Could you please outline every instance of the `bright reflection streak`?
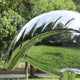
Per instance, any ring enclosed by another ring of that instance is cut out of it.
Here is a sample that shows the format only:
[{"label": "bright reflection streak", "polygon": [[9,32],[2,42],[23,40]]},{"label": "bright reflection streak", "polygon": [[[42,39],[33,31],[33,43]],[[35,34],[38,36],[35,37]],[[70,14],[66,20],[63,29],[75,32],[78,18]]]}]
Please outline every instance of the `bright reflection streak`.
[{"label": "bright reflection streak", "polygon": [[[8,56],[6,62],[6,64],[11,57],[13,53],[16,48],[16,47],[20,46],[19,48],[23,47],[22,46],[22,44],[24,41],[31,40],[27,43],[29,44],[24,45],[24,48],[21,48],[24,50],[22,50],[23,52],[21,53],[22,52],[18,52],[19,55],[19,53],[24,54],[25,55],[27,51],[33,44],[37,43],[37,41],[40,41],[45,38],[49,36],[47,35],[51,36],[53,32],[54,37],[56,40],[56,41],[60,42],[61,40],[60,40],[62,36],[62,40],[68,41],[66,40],[72,40],[70,39],[74,38],[75,35],[78,36],[80,35],[80,13],[72,11],[62,10],[55,10],[57,11],[53,11],[46,13],[42,14],[34,18],[27,23],[19,32],[13,40],[9,48],[7,54],[8,52]],[[75,39],[71,42],[73,43],[73,42],[77,43]],[[52,21],[52,26],[47,26],[51,23]],[[44,35],[44,37],[42,33],[45,33]],[[55,38],[56,36],[60,36],[56,38]],[[65,40],[64,38],[64,36],[66,36]],[[60,26],[57,25],[60,24]],[[46,33],[47,31],[49,33]],[[50,32],[51,30],[52,32]],[[65,35],[62,35],[63,34]],[[67,46],[67,43],[66,44]],[[10,64],[9,65],[10,67]]]},{"label": "bright reflection streak", "polygon": [[17,37],[16,42],[17,42],[24,31],[26,29],[25,33],[23,34],[25,35],[31,30],[33,26],[36,22],[38,20],[40,20],[36,27],[37,28],[41,26],[48,18],[50,20],[46,23],[49,24],[50,22],[57,21],[55,20],[61,16],[62,16],[62,18],[58,20],[59,21],[55,24],[54,29],[58,23],[63,23],[61,24],[65,25],[67,21],[73,18],[76,18],[74,20],[69,23],[64,27],[69,28],[71,28],[77,30],[79,30],[80,26],[80,21],[79,23],[80,19],[80,13],[75,12],[71,11],[63,10],[58,10],[54,11],[50,11],[52,12],[42,14],[34,18],[27,23],[21,30]]}]

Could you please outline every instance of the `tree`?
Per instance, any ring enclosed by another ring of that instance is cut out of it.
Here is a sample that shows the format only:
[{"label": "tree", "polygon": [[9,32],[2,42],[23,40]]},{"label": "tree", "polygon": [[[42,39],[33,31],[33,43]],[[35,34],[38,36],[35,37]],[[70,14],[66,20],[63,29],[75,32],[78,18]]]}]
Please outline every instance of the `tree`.
[{"label": "tree", "polygon": [[78,46],[80,46],[80,35],[74,35],[73,40],[76,44],[77,43]]},{"label": "tree", "polygon": [[76,11],[80,12],[80,0],[73,0],[74,4],[75,2],[76,7]]},{"label": "tree", "polygon": [[0,28],[0,43],[1,45],[0,50],[2,50],[6,48],[7,48],[7,47],[10,43],[12,39],[19,29],[21,28],[20,25],[22,25],[23,21],[24,18],[26,20],[23,22],[26,22],[33,18],[34,17],[42,13],[48,12],[52,10],[60,10],[58,9],[63,10],[61,9],[68,10],[75,10],[76,6],[75,5],[72,1],[73,0],[66,0],[68,1],[64,0],[33,0],[35,1],[31,0],[0,0],[0,24],[1,22],[0,26],[1,30]]},{"label": "tree", "polygon": [[14,11],[10,9],[7,10],[9,11],[3,11],[1,15],[0,13],[0,24],[1,22],[0,27],[0,50],[4,50],[7,49],[7,48],[9,45],[11,41],[17,32],[22,26],[22,20],[25,20],[19,15],[17,15],[19,14]]},{"label": "tree", "polygon": [[[75,10],[76,8],[76,7],[73,1],[71,0],[66,0],[68,1],[64,0],[22,0],[20,3],[20,7],[18,7],[18,11],[19,9],[18,14],[20,11],[20,15],[26,19],[28,21],[34,17],[40,14],[54,10]],[[24,7],[24,11],[23,9]]]},{"label": "tree", "polygon": [[[75,10],[76,7],[72,0],[66,0],[68,1],[64,0],[33,0],[35,1],[31,0],[30,0],[31,2],[32,3],[28,6],[30,7],[31,6],[31,10],[33,17],[38,15],[42,13],[48,12],[54,10]],[[24,0],[26,1],[28,0]]]}]

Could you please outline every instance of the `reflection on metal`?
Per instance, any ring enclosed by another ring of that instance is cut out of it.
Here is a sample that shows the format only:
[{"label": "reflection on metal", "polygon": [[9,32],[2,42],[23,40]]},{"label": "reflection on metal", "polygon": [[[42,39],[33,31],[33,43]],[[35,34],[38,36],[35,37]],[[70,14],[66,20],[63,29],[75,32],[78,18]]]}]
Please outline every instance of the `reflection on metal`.
[{"label": "reflection on metal", "polygon": [[[12,41],[7,53],[8,53],[7,60],[6,58],[5,67],[6,65],[11,58],[12,55],[15,49],[18,47],[23,50],[22,53],[24,56],[25,54],[31,46],[45,38],[52,35],[56,36],[60,34],[65,34],[65,37],[67,33],[71,33],[70,34],[69,38],[71,39],[74,38],[75,35],[80,36],[80,13],[75,12],[71,11],[63,10],[55,10],[57,11],[53,11],[46,13],[42,14],[34,18],[27,23],[19,32]],[[28,41],[28,43],[26,43],[22,48],[22,46],[24,41]],[[24,46],[27,45],[26,49]],[[21,52],[18,52],[19,55]],[[73,41],[76,42],[76,40]],[[9,66],[11,65],[10,63]]]},{"label": "reflection on metal", "polygon": [[[62,79],[60,80],[75,80],[75,76],[76,78],[75,74],[80,74],[80,70],[79,69],[71,68],[64,68],[59,70],[62,74],[63,72],[63,76],[61,77]],[[65,79],[66,78],[68,79]]]},{"label": "reflection on metal", "polygon": [[[75,73],[77,71],[79,70],[67,68],[64,68],[65,71],[64,71],[62,77],[61,75],[60,80],[75,80],[76,78],[76,77]],[[62,68],[60,72],[64,70],[63,69]],[[75,72],[74,72],[74,71],[75,71]]]},{"label": "reflection on metal", "polygon": [[76,18],[73,18],[68,21],[66,23],[64,26],[65,26],[71,21],[75,19]]},{"label": "reflection on metal", "polygon": [[72,68],[65,68],[58,70],[62,73],[66,71],[71,71],[75,73],[76,74],[80,74],[80,69]]}]

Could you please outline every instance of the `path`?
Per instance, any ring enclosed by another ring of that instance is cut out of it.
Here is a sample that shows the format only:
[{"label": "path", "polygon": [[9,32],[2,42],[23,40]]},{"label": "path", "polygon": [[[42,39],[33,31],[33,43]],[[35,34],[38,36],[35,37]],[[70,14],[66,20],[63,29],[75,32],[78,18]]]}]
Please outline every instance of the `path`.
[{"label": "path", "polygon": [[[7,78],[7,79],[12,78],[25,78],[25,74],[5,74],[7,75],[4,74],[0,75],[1,80],[2,79]],[[35,76],[42,77],[53,77],[58,78],[58,76],[54,76],[49,74],[35,74]],[[30,76],[30,75],[31,74],[27,75]]]}]

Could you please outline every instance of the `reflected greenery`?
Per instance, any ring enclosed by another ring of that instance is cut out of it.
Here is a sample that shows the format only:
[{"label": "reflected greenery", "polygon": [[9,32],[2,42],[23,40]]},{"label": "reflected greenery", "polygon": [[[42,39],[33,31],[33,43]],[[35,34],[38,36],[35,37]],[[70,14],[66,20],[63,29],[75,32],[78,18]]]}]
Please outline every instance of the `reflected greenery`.
[{"label": "reflected greenery", "polygon": [[[19,32],[15,37],[12,42],[8,50],[8,55],[5,64],[5,69],[10,70],[14,70],[14,69],[19,61],[22,59],[36,67],[45,72],[58,75],[62,75],[61,74],[59,71],[59,69],[66,68],[76,68],[80,69],[80,53],[80,39],[80,28],[79,24],[80,18],[80,14],[76,12],[70,11],[66,11],[61,10],[57,11],[53,11],[48,13],[45,13],[41,15],[34,18],[25,25]],[[41,48],[39,53],[39,51],[37,51],[38,44],[36,47],[37,48],[32,49],[32,46],[39,42],[41,42],[42,46],[43,45],[47,44],[48,46],[51,42],[52,46],[53,47],[46,46],[46,49],[44,46],[41,52]],[[52,48],[51,50],[50,52],[50,48]],[[48,44],[47,43],[48,41]],[[32,51],[34,52],[31,52]]]}]

